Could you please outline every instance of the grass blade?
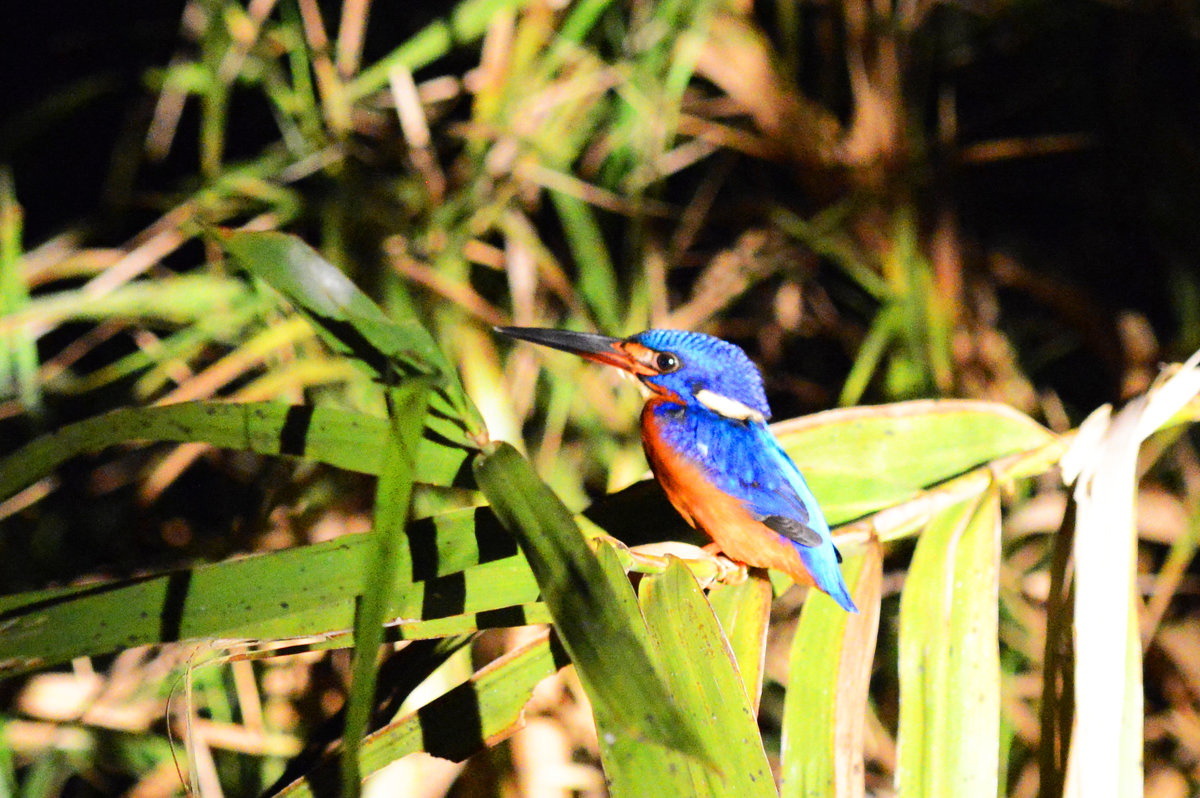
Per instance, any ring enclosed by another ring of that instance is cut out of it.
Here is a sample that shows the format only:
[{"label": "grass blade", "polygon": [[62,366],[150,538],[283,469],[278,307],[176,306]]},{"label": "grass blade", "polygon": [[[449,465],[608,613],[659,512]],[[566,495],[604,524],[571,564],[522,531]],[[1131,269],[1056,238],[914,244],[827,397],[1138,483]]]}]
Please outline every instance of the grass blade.
[{"label": "grass blade", "polygon": [[882,552],[877,543],[843,563],[843,572],[860,613],[848,614],[823,597],[810,591],[792,644],[783,724],[781,797],[788,798],[799,796],[863,796],[863,741],[870,677],[878,630],[882,573]]},{"label": "grass blade", "polygon": [[[50,589],[0,597],[0,674],[5,675],[138,645],[186,639],[274,639],[347,633],[353,622],[356,597],[365,592],[365,575],[370,570],[374,541],[367,535],[352,535],[324,543],[110,584]],[[544,606],[538,603],[538,586],[525,561],[487,508],[481,508],[412,523],[408,532],[415,583],[397,586],[389,598],[388,616],[398,620],[396,634],[402,638],[443,636],[489,628],[547,622]]]},{"label": "grass blade", "polygon": [[[67,426],[32,441],[0,462],[0,501],[49,474],[71,457],[134,441],[203,442],[221,448],[271,455],[295,456],[362,473],[378,473],[383,458],[388,420],[333,408],[291,405],[271,402],[242,404],[219,402],[191,402],[151,408],[123,408]],[[468,452],[430,436],[421,439],[417,455],[422,463],[419,480],[426,484],[449,485],[458,483]]]},{"label": "grass blade", "polygon": [[[628,733],[620,718],[614,718],[605,704],[593,703],[593,712],[596,724],[599,748],[609,794],[615,798],[638,795],[646,784],[654,783],[657,793],[665,797],[694,795],[695,787],[691,775],[689,758],[683,754],[648,745]],[[629,579],[622,567],[617,551],[608,544],[601,544],[596,554],[603,574],[611,585],[622,614],[631,619],[630,628],[648,652],[654,652],[637,597],[628,587]]]},{"label": "grass blade", "polygon": [[[359,754],[359,767],[363,775],[369,775],[408,754],[425,751],[442,758],[461,761],[490,745],[494,745],[522,726],[522,712],[538,683],[569,663],[564,651],[552,641],[548,632],[497,659],[476,673],[465,683],[453,689],[416,711],[408,714],[364,738]],[[320,790],[333,780],[332,768],[327,763],[311,774],[287,786],[278,795],[290,798],[303,798],[324,793]]]},{"label": "grass blade", "polygon": [[[6,167],[0,170],[0,318],[18,312],[28,305],[30,299],[28,290],[21,272],[23,219],[22,210],[15,195],[11,172]],[[41,389],[37,381],[38,359],[35,336],[24,330],[15,329],[0,335],[0,399],[15,395],[27,411],[35,414],[41,412]]]},{"label": "grass blade", "polygon": [[899,794],[927,796],[996,795],[999,781],[1000,681],[998,637],[998,574],[1000,509],[998,492],[995,486],[982,495],[954,506],[935,517],[920,537],[901,600],[900,619],[900,715],[896,783]]},{"label": "grass blade", "polygon": [[[689,718],[705,720],[699,727],[707,749],[720,752],[711,768],[696,762],[684,762],[694,784],[693,790],[683,795],[728,796],[732,797],[777,795],[758,729],[755,714],[735,660],[713,612],[688,568],[674,558],[664,574],[644,577],[639,592],[649,634],[676,704]],[[637,794],[644,794],[645,784]]]},{"label": "grass blade", "polygon": [[354,622],[355,644],[351,683],[343,735],[342,775],[343,795],[359,795],[362,780],[358,760],[361,741],[367,729],[375,693],[379,649],[382,644],[391,596],[399,584],[412,581],[412,563],[406,532],[413,483],[418,441],[422,432],[429,394],[429,383],[419,381],[388,389],[389,427],[375,500],[372,554],[364,592],[358,599]]},{"label": "grass blade", "polygon": [[571,247],[578,269],[578,288],[602,331],[609,334],[620,335],[620,316],[616,300],[620,294],[614,269],[598,223],[591,208],[582,200],[552,189],[550,195]]},{"label": "grass blade", "polygon": [[[646,784],[654,784],[654,795],[666,798],[689,798],[696,795],[728,795],[722,775],[736,771],[748,761],[757,768],[759,764],[751,751],[739,751],[729,758],[728,735],[716,717],[739,706],[750,707],[749,700],[728,702],[731,708],[713,712],[687,675],[691,673],[690,666],[682,671],[671,663],[672,657],[665,650],[680,648],[680,630],[672,624],[692,619],[678,618],[672,620],[661,590],[652,597],[646,579],[661,579],[663,574],[643,578],[642,605],[630,591],[618,590],[625,612],[641,621],[645,609],[645,620],[636,627],[671,689],[673,698],[689,716],[705,718],[700,734],[722,734],[722,740],[717,747],[719,755],[710,768],[676,751],[666,751],[650,746],[622,732],[603,708],[595,707],[595,713],[601,754],[610,795],[616,798],[645,795]],[[746,692],[735,669],[731,669],[729,653],[717,630],[703,621],[699,624],[688,624],[683,636],[689,638],[675,656],[686,659],[695,658],[700,669],[722,671],[724,678],[718,680],[734,695]],[[615,587],[623,588],[628,582],[615,549],[603,544],[598,551],[598,558],[606,575]],[[712,612],[706,607],[691,614],[711,617]],[[756,727],[749,747],[760,746]],[[693,644],[704,637],[708,636],[702,649]],[[672,558],[668,570],[682,566]],[[694,598],[683,597],[695,611]],[[735,720],[732,728],[746,730]],[[652,599],[655,607],[646,607]],[[648,626],[653,615],[653,627]]]},{"label": "grass blade", "polygon": [[128,323],[147,322],[171,325],[191,324],[245,303],[250,290],[241,280],[205,274],[188,274],[172,277],[133,281],[105,294],[98,295],[84,288],[62,291],[32,298],[24,305],[23,309],[0,318],[0,336],[31,326],[49,328],[70,321],[104,321],[116,318]]},{"label": "grass blade", "polygon": [[352,358],[384,383],[389,382],[393,368],[399,367],[399,377],[436,376],[438,390],[444,401],[433,401],[431,407],[462,423],[468,435],[480,438],[484,436],[484,424],[459,382],[455,371],[428,332],[414,316],[397,320],[388,317],[337,268],[297,237],[275,232],[249,232],[219,231],[217,237],[222,247],[250,273],[268,283],[311,319],[335,351]]},{"label": "grass blade", "polygon": [[1075,544],[1075,728],[1072,734],[1065,794],[1094,796],[1139,794],[1143,784],[1142,753],[1143,687],[1138,619],[1142,603],[1136,592],[1136,507],[1138,452],[1142,441],[1170,420],[1200,392],[1200,355],[1198,351],[1174,374],[1110,418],[1108,406],[1093,414],[1081,427],[1075,444],[1063,459],[1064,479],[1074,483],[1074,498],[1077,505]]},{"label": "grass blade", "polygon": [[752,577],[737,585],[718,585],[709,592],[708,599],[732,650],[749,701],[756,712],[761,698],[767,639],[773,593],[769,579]]},{"label": "grass blade", "polygon": [[618,594],[567,510],[514,448],[503,443],[476,459],[474,469],[478,481],[505,527],[517,538],[541,588],[543,598],[554,617],[555,625],[594,705],[628,735],[692,755],[711,758],[691,721],[674,708],[668,691],[655,669],[637,630],[639,620],[622,611]]}]

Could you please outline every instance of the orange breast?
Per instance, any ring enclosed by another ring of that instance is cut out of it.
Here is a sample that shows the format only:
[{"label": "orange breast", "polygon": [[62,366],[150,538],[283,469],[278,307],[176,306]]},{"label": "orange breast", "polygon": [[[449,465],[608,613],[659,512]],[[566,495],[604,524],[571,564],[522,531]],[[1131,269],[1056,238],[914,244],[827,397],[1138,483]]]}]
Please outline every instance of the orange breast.
[{"label": "orange breast", "polygon": [[665,444],[653,413],[653,399],[643,408],[642,431],[644,449],[652,470],[672,504],[690,525],[706,533],[730,559],[756,567],[774,568],[785,573],[797,583],[812,585],[813,581],[794,547],[775,532],[752,517],[739,501],[713,486],[698,467]]}]

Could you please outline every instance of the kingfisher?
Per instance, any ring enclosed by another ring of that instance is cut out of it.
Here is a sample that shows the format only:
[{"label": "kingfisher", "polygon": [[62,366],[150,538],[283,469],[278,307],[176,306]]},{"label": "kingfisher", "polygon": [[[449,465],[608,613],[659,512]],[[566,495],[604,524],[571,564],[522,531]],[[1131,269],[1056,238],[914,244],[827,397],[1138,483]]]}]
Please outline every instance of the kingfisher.
[{"label": "kingfisher", "polygon": [[569,352],[628,372],[642,385],[645,401],[640,418],[643,447],[651,469],[675,509],[693,527],[707,534],[714,542],[704,549],[745,565],[778,569],[800,584],[814,585],[847,611],[857,612],[839,567],[842,558],[833,543],[827,521],[801,473],[766,424],[771,416],[759,370],[740,347],[714,336],[681,330],[651,329],[626,338],[544,328],[496,327],[498,334]]}]

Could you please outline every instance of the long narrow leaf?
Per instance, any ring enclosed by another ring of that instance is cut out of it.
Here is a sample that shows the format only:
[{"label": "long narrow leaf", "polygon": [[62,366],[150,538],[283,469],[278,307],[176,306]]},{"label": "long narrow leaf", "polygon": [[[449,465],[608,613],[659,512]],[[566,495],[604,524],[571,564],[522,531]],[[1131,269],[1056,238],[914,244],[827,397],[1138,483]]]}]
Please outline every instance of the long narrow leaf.
[{"label": "long narrow leaf", "polygon": [[430,335],[415,317],[390,319],[339,270],[297,237],[275,232],[244,232],[222,231],[217,235],[221,245],[249,272],[267,282],[312,320],[335,351],[350,357],[378,378],[386,382],[393,367],[399,367],[402,376],[437,375],[442,401],[433,400],[432,408],[462,423],[466,432],[481,437],[485,426],[460,384],[456,373]]},{"label": "long narrow leaf", "polygon": [[133,281],[110,293],[98,296],[84,288],[34,297],[18,312],[0,318],[0,335],[32,325],[50,327],[70,320],[85,321],[102,321],[116,318],[124,321],[141,320],[177,324],[193,323],[243,303],[250,290],[241,280],[202,274],[188,274],[166,278]]},{"label": "long narrow leaf", "polygon": [[785,798],[826,796],[844,798],[864,795],[863,741],[869,685],[878,630],[882,572],[882,552],[877,542],[843,564],[844,574],[860,613],[849,614],[810,591],[792,644],[783,724],[781,796]]},{"label": "long narrow leaf", "polygon": [[877,407],[860,407],[832,410],[775,424],[772,428],[807,479],[832,524],[841,522],[911,498],[921,489],[960,474],[997,458],[1042,446],[1053,440],[1053,434],[1021,412],[1003,404],[966,400],[920,400]]},{"label": "long narrow leaf", "polygon": [[693,727],[694,721],[682,716],[672,705],[669,694],[628,616],[621,613],[619,601],[611,583],[607,581],[595,556],[567,510],[514,448],[502,443],[475,461],[475,474],[497,515],[519,542],[531,566],[559,632],[591,700],[631,736],[701,757],[712,758]]},{"label": "long narrow leaf", "polygon": [[708,595],[709,602],[727,638],[752,707],[757,711],[761,696],[770,613],[773,594],[771,583],[765,578],[752,577],[736,585],[723,585],[713,588]]},{"label": "long narrow leaf", "polygon": [[[443,758],[460,761],[490,745],[494,745],[522,726],[522,712],[538,683],[568,663],[565,653],[550,641],[548,632],[506,654],[474,674],[469,681],[457,687],[418,710],[390,723],[364,739],[359,754],[359,767],[365,777],[408,754],[424,751]],[[320,795],[332,776],[332,769],[327,765],[309,776],[292,783],[278,794],[292,798]]]},{"label": "long narrow leaf", "polygon": [[371,554],[364,592],[358,600],[354,620],[355,649],[343,737],[342,778],[343,795],[359,795],[362,778],[358,761],[361,740],[366,731],[375,695],[378,652],[384,637],[383,627],[392,597],[398,586],[413,581],[411,553],[406,534],[418,443],[421,436],[429,394],[429,385],[422,380],[388,389],[389,426],[381,473],[377,484]]},{"label": "long narrow leaf", "polygon": [[[593,703],[593,712],[596,724],[599,748],[609,793],[614,798],[639,795],[647,784],[654,784],[656,793],[664,798],[691,796],[696,792],[690,769],[691,759],[684,754],[645,744],[642,740],[630,735],[619,717],[614,717],[606,704]],[[598,549],[597,556],[603,576],[607,580],[618,603],[616,611],[629,619],[629,628],[649,653],[655,654],[637,596],[629,587],[629,579],[622,567],[616,549],[603,543]]]},{"label": "long narrow leaf", "polygon": [[[271,639],[347,632],[352,624],[356,596],[363,593],[373,551],[370,537],[358,534],[315,545],[223,562],[120,583],[53,589],[0,597],[0,673],[9,674],[138,645],[199,638]],[[544,609],[536,603],[539,588],[523,557],[511,554],[506,541],[493,542],[498,524],[487,510],[453,513],[454,520],[418,521],[410,530],[414,575],[423,581],[398,587],[391,595],[388,612],[397,622],[399,637],[441,636],[487,628],[545,622]]]},{"label": "long narrow leaf", "polygon": [[[23,215],[15,194],[11,172],[5,167],[0,172],[0,317],[16,314],[26,307],[30,300],[29,291],[21,272]],[[16,396],[28,412],[38,413],[41,408],[41,389],[37,381],[38,359],[36,337],[28,331],[14,329],[0,335],[0,400]]]},{"label": "long narrow leaf", "polygon": [[650,637],[677,705],[690,717],[705,719],[700,727],[706,748],[720,752],[710,768],[695,762],[684,762],[694,784],[691,795],[738,798],[777,795],[752,705],[735,660],[715,616],[690,571],[675,558],[664,574],[644,577],[640,587],[640,597]]},{"label": "long narrow leaf", "polygon": [[1140,600],[1136,592],[1136,506],[1138,449],[1143,440],[1168,422],[1200,392],[1200,355],[1197,351],[1178,372],[1120,411],[1110,422],[1108,407],[1092,415],[1081,427],[1076,443],[1062,462],[1065,480],[1073,483],[1077,511],[1074,544],[1075,570],[1075,695],[1076,723],[1072,735],[1065,795],[1072,796],[1138,795],[1142,788],[1142,742],[1143,690],[1138,616]]},{"label": "long narrow leaf", "polygon": [[900,717],[896,782],[899,794],[906,796],[996,795],[999,783],[1000,679],[998,640],[998,573],[1000,509],[998,492],[994,487],[981,496],[956,505],[935,518],[920,537],[901,600],[900,621]]},{"label": "long narrow leaf", "polygon": [[[635,626],[666,679],[674,700],[690,717],[705,718],[699,733],[716,739],[718,757],[707,767],[680,753],[649,746],[623,732],[603,707],[594,707],[601,754],[610,796],[621,798],[644,795],[648,785],[653,785],[654,794],[663,798],[690,798],[697,795],[718,796],[738,794],[743,772],[748,767],[755,773],[761,773],[761,763],[754,750],[761,752],[761,742],[753,722],[750,732],[737,714],[744,709],[753,714],[745,690],[717,627],[711,623],[712,611],[705,605],[702,610],[695,602],[704,603],[697,590],[695,595],[679,595],[677,578],[661,590],[653,591],[649,580],[661,580],[665,573],[643,578],[641,602],[623,587],[629,583],[614,549],[604,544],[597,553],[607,579],[618,589],[623,612],[638,622]],[[719,710],[710,706],[711,690],[696,689],[698,680],[714,680],[724,688]],[[740,729],[751,741],[738,744],[736,749],[729,744],[730,735]],[[674,599],[688,604],[687,611],[675,615],[670,605]],[[681,568],[678,560],[672,559],[668,570]],[[681,668],[679,658],[695,661]],[[706,672],[696,678],[694,669]],[[744,699],[727,699],[740,693]],[[722,779],[731,773],[729,784]],[[699,616],[700,623],[688,623]]]},{"label": "long narrow leaf", "polygon": [[558,191],[552,190],[550,196],[563,226],[579,269],[579,290],[592,312],[602,331],[617,335],[620,321],[616,299],[619,294],[615,273],[598,223],[593,214],[593,209],[581,200]]},{"label": "long narrow leaf", "polygon": [[[382,462],[387,425],[386,419],[329,408],[272,403],[239,404],[215,402],[191,402],[152,408],[124,408],[72,424],[32,441],[0,462],[0,500],[7,497],[47,475],[71,457],[123,443],[142,441],[202,442],[226,449],[299,457],[362,473],[378,473]],[[428,436],[419,443],[420,483],[451,485],[461,473],[469,451]]]}]

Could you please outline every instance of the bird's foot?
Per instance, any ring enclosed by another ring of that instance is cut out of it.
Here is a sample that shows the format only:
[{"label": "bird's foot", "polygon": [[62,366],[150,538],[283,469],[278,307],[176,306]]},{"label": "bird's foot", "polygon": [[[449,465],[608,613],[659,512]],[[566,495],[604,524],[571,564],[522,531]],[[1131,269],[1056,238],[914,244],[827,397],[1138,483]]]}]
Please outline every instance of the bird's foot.
[{"label": "bird's foot", "polygon": [[745,582],[748,577],[748,566],[744,563],[736,561],[723,554],[719,545],[714,542],[702,547],[703,551],[712,558],[717,567],[718,572],[714,581],[721,584],[733,586]]},{"label": "bird's foot", "polygon": [[723,555],[714,543],[700,548],[692,544],[675,541],[664,541],[656,543],[638,545],[629,550],[636,562],[633,570],[648,573],[658,573],[666,568],[666,557],[673,556],[686,562],[703,589],[707,590],[717,584],[737,585],[747,579],[747,566]]},{"label": "bird's foot", "polygon": [[744,563],[737,562],[722,556],[717,558],[717,563],[723,568],[722,573],[718,576],[717,581],[724,585],[735,586],[744,583],[748,578],[748,566]]}]

